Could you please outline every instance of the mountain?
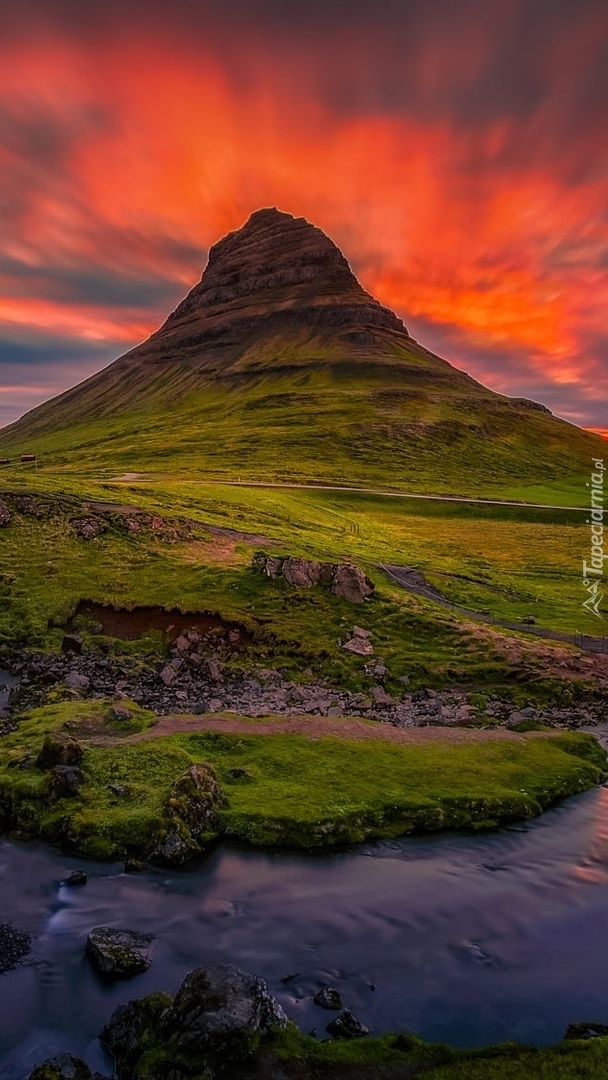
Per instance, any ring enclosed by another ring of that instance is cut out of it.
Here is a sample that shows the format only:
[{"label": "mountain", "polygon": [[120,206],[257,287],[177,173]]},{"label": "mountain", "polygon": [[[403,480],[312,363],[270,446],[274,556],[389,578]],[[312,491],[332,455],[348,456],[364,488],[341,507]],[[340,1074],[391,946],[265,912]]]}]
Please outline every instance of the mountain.
[{"label": "mountain", "polygon": [[551,481],[585,473],[602,440],[554,417],[540,404],[496,394],[421,346],[410,336],[402,321],[363,289],[337,246],[315,225],[273,208],[254,212],[244,226],[213,245],[201,280],[150,338],[89,379],[35,409],[0,432],[1,453],[39,453],[48,464],[62,468],[173,471],[213,477],[328,481],[401,487],[438,492],[492,492],[509,485]]}]

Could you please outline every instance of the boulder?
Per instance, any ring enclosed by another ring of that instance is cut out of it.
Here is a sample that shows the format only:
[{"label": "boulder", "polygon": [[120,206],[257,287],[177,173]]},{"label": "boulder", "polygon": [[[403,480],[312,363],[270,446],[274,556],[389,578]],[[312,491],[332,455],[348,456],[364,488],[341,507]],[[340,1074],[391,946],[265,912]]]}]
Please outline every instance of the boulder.
[{"label": "boulder", "polygon": [[354,637],[343,645],[344,649],[357,655],[364,656],[372,655],[374,653],[374,649],[370,641],[360,637]]},{"label": "boulder", "polygon": [[169,995],[161,992],[155,992],[141,999],[133,1000],[117,1008],[100,1034],[100,1040],[110,1051],[115,1061],[118,1078],[131,1077],[133,1069],[142,1053],[142,1046],[148,1033],[157,1033],[161,1026],[161,1020],[174,1000]]},{"label": "boulder", "polygon": [[89,678],[77,672],[73,671],[67,674],[63,679],[64,685],[71,689],[84,693],[88,691],[90,687],[90,682]]},{"label": "boulder", "polygon": [[47,735],[44,740],[42,748],[36,760],[37,769],[46,770],[58,766],[79,766],[83,758],[83,748],[74,738],[61,732],[55,732]]},{"label": "boulder", "polygon": [[200,1054],[226,1062],[244,1057],[255,1044],[256,1036],[264,1035],[277,1027],[284,1028],[287,1024],[287,1016],[268,990],[266,983],[260,978],[230,965],[222,965],[196,969],[187,976],[165,1018],[165,1024],[169,1045],[187,1053]]},{"label": "boulder", "polygon": [[353,1039],[369,1034],[369,1030],[349,1009],[345,1009],[332,1021],[327,1026],[326,1030],[335,1038]]},{"label": "boulder", "polygon": [[339,991],[332,987],[324,987],[315,994],[313,999],[315,1004],[326,1010],[339,1011],[343,1008]]},{"label": "boulder", "polygon": [[107,927],[96,927],[88,934],[86,946],[86,955],[97,972],[107,978],[117,979],[131,977],[147,970],[152,962],[153,952],[153,936],[132,931]]},{"label": "boulder", "polygon": [[91,1080],[92,1076],[90,1068],[83,1060],[68,1053],[61,1053],[49,1059],[36,1067],[30,1075],[29,1080]]},{"label": "boulder", "polygon": [[331,590],[335,595],[354,603],[362,602],[373,593],[375,587],[373,583],[359,567],[349,564],[342,564],[337,566],[332,579]]},{"label": "boulder", "polygon": [[201,852],[207,843],[217,838],[219,826],[218,810],[225,804],[225,796],[213,769],[209,764],[198,763],[189,767],[173,785],[164,806],[163,817],[166,824],[164,833],[160,837],[150,857],[155,861],[173,865],[179,865]]},{"label": "boulder", "polygon": [[289,557],[284,560],[282,570],[283,576],[287,582],[293,586],[301,588],[311,588],[320,583],[321,573],[321,564],[315,561],[292,557]]},{"label": "boulder", "polygon": [[10,523],[11,519],[11,514],[8,507],[4,501],[0,500],[0,527],[6,527]]}]

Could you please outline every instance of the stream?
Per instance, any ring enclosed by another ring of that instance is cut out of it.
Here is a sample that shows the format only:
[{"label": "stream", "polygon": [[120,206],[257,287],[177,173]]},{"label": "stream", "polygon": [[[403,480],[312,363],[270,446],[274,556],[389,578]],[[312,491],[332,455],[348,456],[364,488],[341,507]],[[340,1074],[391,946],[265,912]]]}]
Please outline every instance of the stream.
[{"label": "stream", "polygon": [[[332,1015],[312,1004],[311,997],[324,983],[339,987],[343,1000],[373,1031],[410,1030],[427,1039],[469,1046],[510,1039],[547,1044],[559,1040],[570,1021],[608,1021],[608,789],[600,788],[569,800],[533,822],[480,836],[452,834],[369,844],[326,856],[265,852],[224,844],[193,868],[179,871],[156,869],[128,876],[119,864],[87,863],[44,846],[0,841],[0,919],[34,934],[32,952],[21,967],[0,977],[0,1077],[4,1080],[25,1080],[34,1065],[59,1050],[71,1050],[108,1075],[111,1070],[95,1037],[117,1004],[159,988],[174,991],[191,967],[228,960],[263,976],[290,1016],[304,1029],[322,1034]],[[110,986],[99,981],[83,957],[87,932],[95,925],[114,925],[156,934],[155,960],[146,974]],[[68,888],[60,882],[78,866],[86,866],[90,881],[82,888]]]}]

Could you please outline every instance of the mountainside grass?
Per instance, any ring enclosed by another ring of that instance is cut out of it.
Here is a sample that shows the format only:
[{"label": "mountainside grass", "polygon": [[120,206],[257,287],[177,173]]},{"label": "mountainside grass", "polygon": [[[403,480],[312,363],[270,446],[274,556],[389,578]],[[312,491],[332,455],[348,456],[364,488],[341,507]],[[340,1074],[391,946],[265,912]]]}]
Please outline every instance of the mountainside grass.
[{"label": "mountainside grass", "polygon": [[[124,732],[112,716],[109,702],[66,702],[32,710],[3,742],[3,759],[0,765],[0,814],[4,828],[23,836],[38,836],[51,841],[66,840],[92,856],[145,855],[162,825],[163,806],[173,782],[194,762],[211,763],[229,800],[220,813],[220,834],[255,845],[321,848],[379,837],[395,837],[415,831],[495,827],[498,823],[534,817],[557,800],[594,786],[606,776],[606,755],[592,736],[580,733],[530,734],[490,739],[470,731],[466,740],[452,741],[449,736],[406,744],[325,736],[313,740],[301,735],[256,733],[256,721],[247,721],[245,731],[188,733],[124,742],[123,735],[151,724],[149,714],[135,708]],[[47,774],[34,765],[46,733],[63,730],[65,723],[85,748],[82,766],[87,780],[76,798],[48,799]],[[96,745],[85,732],[92,720],[107,735],[105,745]],[[120,785],[120,795],[109,785]]]}]

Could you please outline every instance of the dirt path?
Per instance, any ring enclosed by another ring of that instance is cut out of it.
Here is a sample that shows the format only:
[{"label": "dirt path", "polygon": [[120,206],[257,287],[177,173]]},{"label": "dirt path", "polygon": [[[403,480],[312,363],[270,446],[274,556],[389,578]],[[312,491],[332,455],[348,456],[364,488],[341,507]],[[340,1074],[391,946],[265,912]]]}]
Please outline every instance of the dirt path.
[{"label": "dirt path", "polygon": [[526,736],[504,729],[472,729],[460,727],[433,726],[418,728],[397,728],[389,724],[352,718],[334,719],[303,716],[273,720],[244,719],[236,716],[170,716],[162,716],[151,729],[128,736],[90,734],[89,745],[103,746],[138,742],[176,734],[192,734],[208,732],[257,735],[288,734],[299,735],[314,740],[327,736],[359,740],[371,740],[419,746],[439,741],[454,744],[494,741],[522,741]]}]

